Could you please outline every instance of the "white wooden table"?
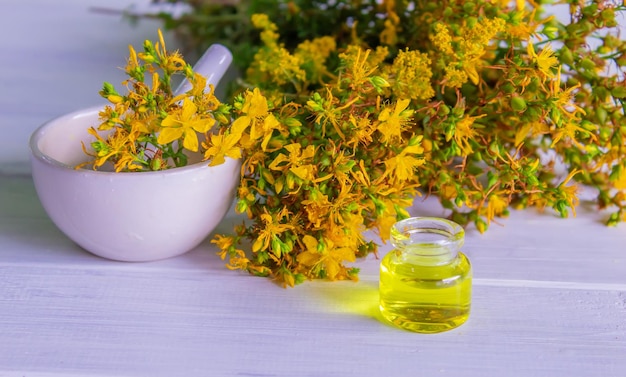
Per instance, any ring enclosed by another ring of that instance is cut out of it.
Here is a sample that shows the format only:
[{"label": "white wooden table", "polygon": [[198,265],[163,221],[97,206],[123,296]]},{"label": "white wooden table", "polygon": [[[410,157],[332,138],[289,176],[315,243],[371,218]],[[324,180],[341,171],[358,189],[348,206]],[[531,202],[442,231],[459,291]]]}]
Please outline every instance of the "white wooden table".
[{"label": "white wooden table", "polygon": [[[87,12],[85,4],[98,5],[99,1],[58,1],[54,7],[44,0],[5,0],[0,7],[10,9],[0,26],[0,195],[0,377],[11,376],[369,376],[626,376],[626,224],[610,229],[601,224],[607,214],[596,212],[592,205],[584,204],[578,209],[578,217],[565,220],[531,210],[515,212],[483,235],[469,229],[464,250],[473,262],[475,277],[473,306],[470,321],[454,331],[432,335],[414,334],[390,327],[379,320],[377,309],[378,260],[372,256],[355,264],[361,268],[361,282],[308,282],[293,289],[281,289],[268,280],[227,270],[208,241],[186,255],[158,262],[133,264],[107,261],[84,252],[56,229],[39,204],[28,169],[26,139],[38,124],[58,114],[97,103],[99,84],[119,65],[129,42],[139,45],[144,38],[151,38],[156,24],[144,23],[136,29],[118,20]],[[416,200],[413,215],[444,215],[435,201]],[[230,214],[218,229],[225,232],[238,217]],[[107,54],[86,48],[90,45],[106,46]],[[58,6],[71,15],[52,13]],[[110,81],[121,79],[121,73],[115,71]],[[130,2],[114,0],[119,6]]]}]

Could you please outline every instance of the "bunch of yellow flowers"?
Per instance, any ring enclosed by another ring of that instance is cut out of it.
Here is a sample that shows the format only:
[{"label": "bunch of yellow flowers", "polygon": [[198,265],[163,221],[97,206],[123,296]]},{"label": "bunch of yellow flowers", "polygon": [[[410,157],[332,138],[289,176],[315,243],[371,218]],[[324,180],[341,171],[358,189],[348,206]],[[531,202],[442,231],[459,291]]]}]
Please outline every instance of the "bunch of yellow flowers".
[{"label": "bunch of yellow flowers", "polygon": [[[626,45],[617,20],[624,19],[625,2],[613,0],[447,0],[240,0],[230,3],[182,0],[153,0],[154,2],[185,3],[192,10],[175,18],[162,14],[158,15],[186,41],[199,48],[219,40],[233,50],[245,84],[285,95],[288,100],[298,101],[317,85],[329,82],[340,67],[339,53],[354,45],[375,52],[386,50],[380,69],[384,72],[393,61],[396,67],[392,77],[386,76],[396,96],[411,100],[416,134],[422,135],[426,164],[419,174],[422,187],[440,198],[455,220],[464,224],[472,222],[483,232],[495,216],[507,215],[509,207],[552,207],[564,217],[577,202],[573,180],[595,188],[599,207],[614,209],[606,223],[613,224],[626,219],[626,131],[624,124]],[[264,13],[276,26],[259,34],[251,14]],[[403,61],[406,52],[422,58]],[[322,58],[332,45],[336,48],[327,59]],[[314,85],[303,86],[303,78]]]},{"label": "bunch of yellow flowers", "polygon": [[[101,121],[99,126],[89,128],[88,132],[96,138],[89,150],[83,145],[84,152],[92,157],[91,161],[79,166],[91,165],[93,169],[112,170],[117,172],[162,170],[187,165],[189,157],[194,153],[198,153],[201,140],[197,136],[205,134],[220,120],[227,123],[230,109],[216,98],[212,86],[205,92],[206,78],[194,72],[192,68],[177,51],[171,52],[167,50],[161,33],[159,30],[159,42],[153,43],[147,39],[144,43],[144,50],[138,54],[131,45],[125,72],[129,78],[122,83],[128,88],[127,94],[119,94],[112,84],[105,82],[100,95],[108,100],[109,104],[99,114]],[[192,83],[192,89],[183,93],[175,93],[172,87],[172,78],[178,74]]]},{"label": "bunch of yellow flowers", "polygon": [[[241,92],[229,106],[215,98],[213,86],[206,91],[206,79],[194,71],[177,52],[167,52],[161,33],[158,42],[145,41],[143,52],[137,53],[131,45],[126,67],[128,92],[120,95],[110,83],[105,83],[101,93],[110,103],[100,113],[101,124],[88,130],[96,139],[85,152],[92,157],[90,163],[93,169],[112,168],[119,173],[170,169],[186,165],[190,154],[202,151],[210,166],[221,164],[228,157],[243,160],[238,196],[237,210],[248,214],[252,223],[238,227],[235,235],[217,235],[213,241],[219,246],[222,258],[229,257],[229,267],[242,269],[261,276],[271,276],[282,284],[292,286],[307,278],[356,279],[358,270],[344,265],[376,249],[376,245],[363,237],[363,230],[377,228],[384,239],[388,238],[389,228],[397,219],[407,217],[406,207],[410,206],[419,186],[416,170],[424,162],[420,136],[410,134],[413,111],[408,109],[409,100],[385,101],[381,95],[390,84],[381,77],[372,61],[369,51],[354,47],[339,55],[347,67],[341,71],[342,78],[311,93],[304,104],[267,97],[258,88]],[[179,95],[172,91],[171,78],[177,74],[191,81],[192,89]],[[246,253],[240,246],[243,237],[252,240],[251,253]],[[266,17],[257,16],[260,27],[273,27]]]},{"label": "bunch of yellow flowers", "polygon": [[[270,276],[284,285],[293,286],[306,278],[355,279],[357,270],[345,264],[376,250],[376,244],[364,239],[363,231],[376,228],[382,239],[388,239],[391,225],[399,219],[409,217],[405,209],[411,205],[419,187],[419,167],[424,164],[422,137],[413,132],[413,110],[408,109],[409,99],[388,100],[382,95],[392,85],[384,79],[377,63],[385,56],[354,46],[339,54],[343,68],[330,82],[310,92],[300,101],[286,99],[279,93],[268,91],[265,95],[257,88],[247,90],[235,98],[233,106],[234,121],[209,138],[205,157],[216,163],[226,156],[235,157],[243,153],[242,180],[239,187],[237,210],[247,213],[252,222],[237,228],[235,235],[218,235],[213,241],[222,251],[221,258],[229,258],[229,267],[248,271],[256,275]],[[292,83],[303,88],[309,85],[307,74],[299,65],[312,62],[307,58],[313,56],[323,60],[314,66],[313,77],[325,76],[323,59],[335,49],[330,40],[314,40],[292,56],[276,44],[275,26],[263,15],[256,15],[253,20],[263,31],[268,46],[264,58],[259,58],[258,73],[266,79]],[[251,253],[247,253],[241,247],[243,239],[252,240]]]},{"label": "bunch of yellow flowers", "polygon": [[[614,1],[563,1],[571,18],[565,22],[544,14],[545,6],[553,2],[486,0],[463,1],[335,0],[276,0],[277,7],[267,7],[266,1],[241,0],[233,7],[193,1],[195,12],[169,23],[205,42],[230,42],[243,76],[228,106],[211,99],[212,117],[219,121],[199,147],[210,164],[220,164],[226,157],[243,158],[241,182],[237,193],[237,210],[250,217],[231,234],[216,235],[213,240],[229,267],[272,278],[290,287],[309,278],[356,279],[358,270],[347,265],[358,257],[376,251],[376,243],[363,239],[364,230],[374,229],[386,240],[392,223],[407,216],[406,209],[418,193],[435,194],[457,223],[474,225],[481,233],[498,217],[507,215],[510,208],[551,208],[565,218],[578,204],[576,181],[596,188],[598,206],[615,208],[606,223],[613,224],[626,218],[626,129],[624,118],[626,43],[618,37],[616,17],[626,6]],[[114,104],[118,94],[104,90]],[[156,133],[147,145],[160,144]],[[159,117],[163,122],[169,113],[166,108]],[[230,21],[239,28],[226,27]]]},{"label": "bunch of yellow flowers", "polygon": [[[211,138],[205,158],[219,158],[243,150],[243,178],[238,195],[238,210],[247,213],[253,224],[238,226],[234,235],[218,235],[213,241],[229,259],[229,266],[293,285],[306,278],[353,279],[356,271],[344,265],[376,249],[376,244],[361,237],[365,229],[376,229],[383,240],[388,239],[390,225],[407,216],[405,208],[410,206],[418,188],[438,194],[444,204],[452,209],[455,220],[465,223],[471,219],[482,232],[490,221],[504,213],[515,198],[542,207],[548,204],[564,214],[577,203],[576,187],[567,184],[580,170],[574,169],[557,183],[538,180],[537,176],[548,169],[540,165],[539,144],[524,145],[528,134],[546,135],[552,147],[592,137],[577,124],[582,110],[572,100],[572,88],[561,88],[558,63],[549,45],[537,52],[529,39],[522,57],[504,58],[501,65],[487,67],[483,57],[493,52],[495,37],[506,32],[504,19],[484,17],[454,32],[443,24],[436,24],[430,37],[432,54],[406,48],[391,58],[389,46],[370,49],[358,42],[338,49],[333,38],[325,36],[305,41],[290,52],[279,40],[278,27],[264,14],[254,14],[251,19],[263,43],[244,76],[254,87],[237,96],[233,107],[236,120]],[[477,94],[488,87],[479,73],[489,69],[497,82],[490,97],[469,108],[464,85],[473,85]],[[517,129],[500,126],[528,117],[530,126]],[[252,240],[252,253],[246,253],[241,247],[244,239]],[[435,79],[433,60],[446,66]],[[330,71],[328,61],[336,55],[338,69]],[[529,102],[543,103],[530,113]],[[433,79],[442,85],[434,89]]]}]

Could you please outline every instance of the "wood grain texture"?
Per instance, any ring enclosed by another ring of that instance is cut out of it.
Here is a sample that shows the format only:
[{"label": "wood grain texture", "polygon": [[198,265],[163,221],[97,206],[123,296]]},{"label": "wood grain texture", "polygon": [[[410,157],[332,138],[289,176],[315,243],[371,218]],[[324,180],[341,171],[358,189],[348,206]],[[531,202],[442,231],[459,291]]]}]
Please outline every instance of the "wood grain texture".
[{"label": "wood grain texture", "polygon": [[[153,36],[158,23],[142,23],[136,28],[117,18],[89,12],[89,6],[124,7],[149,0],[65,0],[53,2],[41,0],[7,0],[2,3],[5,17],[0,32],[10,38],[0,38],[0,133],[0,286],[0,377],[207,376],[511,376],[515,377],[626,376],[626,224],[611,229],[601,225],[608,215],[583,202],[577,217],[565,220],[531,210],[514,212],[483,235],[469,229],[464,250],[470,256],[475,272],[473,307],[469,322],[454,331],[433,335],[412,334],[389,326],[380,320],[377,308],[378,259],[373,255],[354,264],[361,269],[361,282],[311,282],[285,291],[270,281],[227,270],[208,241],[181,257],[149,263],[124,263],[108,261],[89,254],[68,240],[51,222],[38,201],[28,170],[26,140],[34,128],[49,118],[99,101],[96,93],[103,80],[117,82],[123,78],[119,68],[129,42],[136,45]],[[446,215],[435,200],[418,198],[410,212],[415,215]],[[226,232],[242,217],[230,213],[216,231]],[[381,246],[380,258],[389,250],[389,245]]]},{"label": "wood grain texture", "polygon": [[92,373],[164,376],[183,375],[265,375],[270,376],[413,375],[417,369],[428,375],[484,375],[490,371],[499,371],[511,376],[548,375],[554,376],[583,375],[619,376],[625,366],[623,359],[626,303],[623,291],[578,289],[574,290],[476,285],[472,317],[468,323],[452,332],[431,336],[411,334],[385,325],[376,318],[376,284],[372,280],[355,283],[313,283],[291,290],[281,290],[265,280],[224,272],[196,270],[190,271],[133,268],[70,268],[13,266],[0,268],[3,290],[0,300],[3,313],[0,363],[6,370],[35,371],[56,370],[84,376]]}]

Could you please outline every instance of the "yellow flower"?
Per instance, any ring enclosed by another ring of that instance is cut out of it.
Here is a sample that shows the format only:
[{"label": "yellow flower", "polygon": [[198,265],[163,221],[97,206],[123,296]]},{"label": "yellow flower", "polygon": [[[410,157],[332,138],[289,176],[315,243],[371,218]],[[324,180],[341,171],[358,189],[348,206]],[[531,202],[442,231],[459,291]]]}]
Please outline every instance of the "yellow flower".
[{"label": "yellow flower", "polygon": [[297,261],[307,269],[307,274],[317,276],[322,268],[325,273],[325,277],[331,280],[335,280],[348,277],[346,269],[343,265],[344,261],[354,262],[356,258],[354,250],[343,247],[335,247],[331,240],[325,239],[321,245],[317,239],[308,234],[303,236],[302,240],[307,250],[302,252],[297,257]]},{"label": "yellow flower", "polygon": [[429,99],[435,95],[435,93],[430,81],[432,77],[431,61],[427,54],[421,52],[416,50],[407,50],[403,51],[399,51],[392,64],[391,71],[395,75],[396,79],[392,87],[395,95],[399,98],[405,98],[425,100]]},{"label": "yellow flower", "polygon": [[347,109],[354,105],[359,99],[358,97],[350,99],[340,107],[335,107],[335,104],[339,101],[333,94],[330,88],[326,87],[326,93],[327,95],[326,100],[321,99],[321,96],[314,97],[314,100],[307,101],[307,107],[312,113],[316,114],[315,123],[321,124],[322,128],[322,134],[326,136],[326,126],[329,122],[333,127],[337,134],[341,139],[345,138],[342,128],[341,120]]},{"label": "yellow flower", "polygon": [[374,224],[379,233],[380,237],[383,241],[390,239],[392,225],[398,221],[398,215],[409,217],[409,215],[404,208],[399,208],[400,206],[405,207],[409,207],[412,205],[415,195],[407,195],[407,200],[403,200],[400,198],[395,198],[392,200],[381,198],[380,200],[384,209],[376,217],[375,224]]},{"label": "yellow flower", "polygon": [[576,137],[576,132],[580,132],[590,134],[594,138],[596,137],[588,131],[581,127],[574,121],[568,120],[558,128],[557,128],[552,132],[552,136],[553,140],[550,147],[554,147],[561,139],[567,139],[571,141],[580,148],[584,150],[584,145],[579,142]]},{"label": "yellow flower", "polygon": [[527,50],[528,54],[533,60],[535,62],[540,73],[547,77],[551,78],[555,76],[554,71],[553,73],[552,68],[559,66],[559,59],[555,56],[550,44],[546,45],[542,51],[538,55],[535,51],[533,44],[529,41],[527,45]]},{"label": "yellow flower", "polygon": [[123,123],[120,117],[127,112],[127,106],[124,104],[116,104],[114,107],[107,105],[104,109],[99,112],[99,118],[102,122],[98,127],[98,131],[106,131],[116,126],[114,125]]},{"label": "yellow flower", "polygon": [[343,190],[343,186],[350,186],[352,182],[351,179],[351,173],[350,175],[352,165],[354,162],[351,155],[348,155],[346,151],[340,150],[337,152],[336,144],[330,141],[327,150],[333,151],[333,161],[332,170],[333,178],[339,183]]},{"label": "yellow flower", "polygon": [[[472,127],[476,119],[479,119],[486,116],[485,114],[478,116],[470,116],[466,115],[460,120],[456,122],[455,128],[453,136],[456,143],[461,150],[463,157],[471,153],[472,149],[471,145],[469,141],[474,139],[476,132]],[[449,136],[445,138],[449,141]]]},{"label": "yellow flower", "polygon": [[160,61],[160,67],[165,71],[170,73],[183,71],[186,65],[186,64],[182,56],[178,51],[170,52],[168,53],[162,33],[160,29],[158,31],[159,41],[155,45],[155,49],[158,57]]},{"label": "yellow flower", "polygon": [[129,51],[129,58],[125,70],[128,75],[130,75],[139,67],[139,63],[137,58],[137,54],[132,45],[128,45]]},{"label": "yellow flower", "polygon": [[380,122],[377,129],[382,135],[382,141],[385,143],[400,139],[404,130],[408,128],[410,118],[413,114],[413,110],[407,108],[411,101],[407,99],[402,99],[397,101],[393,110],[393,111],[388,107],[384,108],[379,114],[378,119]]},{"label": "yellow flower", "polygon": [[161,125],[162,129],[159,134],[157,140],[158,144],[168,144],[178,139],[183,138],[183,146],[187,149],[194,152],[198,151],[198,138],[196,132],[205,133],[212,127],[215,122],[213,118],[197,114],[197,106],[190,100],[186,97],[183,101],[182,109],[179,109],[171,113],[162,121]]},{"label": "yellow flower", "polygon": [[387,45],[392,45],[392,46],[396,44],[398,39],[397,34],[397,25],[388,18],[384,23],[384,30],[380,34],[380,43]]},{"label": "yellow flower", "polygon": [[311,81],[316,82],[320,82],[324,76],[332,76],[330,72],[327,69],[325,63],[330,53],[336,50],[336,43],[334,38],[327,36],[324,37],[316,38],[310,41],[308,40],[304,41],[297,46],[296,53],[300,60],[307,62],[307,66],[311,66],[306,70],[311,76]]},{"label": "yellow flower", "polygon": [[[288,155],[281,153],[270,163],[269,168],[271,170],[287,172],[291,173],[303,181],[313,181],[315,178],[316,166],[309,163],[315,154],[315,147],[312,145],[308,145],[303,151],[300,143],[292,143],[284,147],[288,153]],[[287,186],[290,190],[294,188],[295,182],[291,176],[286,176]],[[276,188],[278,192],[282,191],[282,188],[278,182]]]},{"label": "yellow flower", "polygon": [[247,116],[254,118],[262,117],[267,115],[269,110],[266,98],[262,95],[259,89],[255,87],[252,92],[248,91],[246,94],[245,102],[244,102],[242,110]]},{"label": "yellow flower", "polygon": [[310,180],[314,178],[315,166],[311,164],[304,164],[314,157],[315,152],[315,148],[313,145],[309,145],[301,152],[301,144],[291,144],[284,147],[289,153],[289,158],[291,162],[290,171],[303,180]]},{"label": "yellow flower", "polygon": [[87,154],[95,158],[93,162],[93,169],[96,170],[107,162],[111,162],[116,172],[119,172],[125,169],[130,170],[137,170],[143,167],[137,163],[141,161],[134,154],[134,144],[129,139],[129,134],[122,128],[118,127],[104,140],[97,132],[95,128],[90,127],[87,132],[95,137],[95,141],[91,143],[94,152],[87,151],[83,143],[83,151]]},{"label": "yellow flower", "polygon": [[267,14],[260,13],[256,13],[251,16],[251,21],[254,27],[260,29],[262,29],[277,30],[277,26],[273,23],[272,23]]},{"label": "yellow flower", "polygon": [[445,73],[442,84],[455,88],[459,88],[469,80],[476,86],[480,83],[480,72],[485,63],[483,61],[490,48],[491,41],[496,38],[497,34],[503,31],[506,23],[502,18],[482,18],[471,27],[465,26],[458,32],[459,36],[453,37],[450,35],[448,27],[442,24],[435,25],[435,32],[429,36],[435,48],[443,53],[444,57],[440,58],[440,62],[446,62],[444,69]]},{"label": "yellow flower", "polygon": [[[244,114],[237,118],[231,125],[231,133],[241,135],[250,127],[249,135],[252,142],[261,137],[265,137],[265,127],[270,129],[269,135],[271,138],[271,131],[278,126],[270,119],[267,126],[264,127],[263,121],[269,114],[269,108],[267,103],[267,99],[263,96],[258,88],[254,88],[253,92],[248,89],[244,95],[244,101],[241,108],[241,112]],[[266,148],[269,136],[263,143]]]},{"label": "yellow flower", "polygon": [[127,150],[120,153],[120,156],[115,163],[114,167],[116,172],[120,172],[120,171],[124,170],[131,171],[143,169],[143,165],[137,164],[139,158],[131,152]]},{"label": "yellow flower", "polygon": [[611,178],[614,178],[613,183],[615,188],[619,190],[626,190],[626,170],[623,165],[619,165],[616,169],[617,174],[616,174]]},{"label": "yellow flower", "polygon": [[568,184],[573,177],[583,170],[572,170],[564,180],[558,187],[562,190],[562,200],[564,200],[572,210],[572,213],[575,218],[576,215],[575,207],[579,204],[579,199],[577,196],[578,188],[576,184],[568,185]]},{"label": "yellow flower", "polygon": [[[561,67],[559,66],[556,78],[551,82],[550,89],[550,93],[557,110],[552,112],[552,119],[557,126],[553,133],[553,141],[551,145],[553,148],[563,137],[568,138],[574,142],[580,149],[585,147],[575,138],[576,132],[585,133],[595,140],[595,136],[589,131],[579,126],[578,114],[585,114],[585,111],[573,102],[574,92],[580,84],[565,90],[561,90]],[[566,118],[564,120],[560,119],[562,115]]]},{"label": "yellow flower", "polygon": [[372,74],[376,71],[377,67],[370,64],[369,60],[370,50],[363,51],[362,47],[350,45],[344,53],[340,54],[340,57],[346,66],[346,75],[350,77],[350,87],[354,89],[360,89],[370,78]]},{"label": "yellow flower", "polygon": [[259,230],[258,235],[252,246],[252,251],[257,252],[263,250],[270,250],[276,257],[280,257],[282,253],[282,250],[276,247],[273,241],[284,232],[293,228],[293,226],[289,224],[285,224],[281,223],[282,219],[289,215],[289,211],[285,208],[276,214],[270,214],[267,212],[267,208],[264,208],[264,213],[259,216],[264,226]]},{"label": "yellow flower", "polygon": [[514,144],[516,148],[517,147],[527,140],[529,132],[532,138],[537,136],[549,133],[549,127],[545,123],[539,122],[529,122],[524,124],[524,125],[517,129],[515,136],[515,140]]},{"label": "yellow flower", "polygon": [[467,75],[467,76],[474,85],[478,85],[480,78],[478,71],[477,65],[477,60],[467,62],[465,66],[463,67],[464,71]]},{"label": "yellow flower", "polygon": [[[243,270],[258,271],[262,269],[262,268],[255,266],[251,265],[250,260],[246,256],[244,251],[240,249],[236,249],[234,252],[235,256],[230,256],[229,261],[226,267],[231,270]],[[221,258],[222,253],[218,253]]]},{"label": "yellow flower", "polygon": [[336,248],[344,248],[355,251],[362,245],[365,243],[363,236],[363,232],[365,231],[364,218],[361,214],[360,210],[356,210],[343,217],[345,218],[343,223],[337,223],[332,221],[326,222],[326,228],[324,231],[324,237],[333,242]]},{"label": "yellow flower", "polygon": [[358,119],[352,114],[350,114],[349,122],[352,126],[354,130],[352,133],[352,137],[347,144],[352,146],[356,148],[359,144],[365,146],[369,145],[373,140],[372,134],[376,131],[375,127],[371,122],[370,118],[366,117],[359,117]]},{"label": "yellow flower", "polygon": [[495,17],[497,18],[484,18],[482,19],[472,27],[464,28],[464,34],[460,46],[463,54],[469,60],[473,60],[481,58],[485,54],[486,48],[499,32],[502,32],[505,28],[506,22],[501,18]]},{"label": "yellow flower", "polygon": [[268,16],[264,14],[254,14],[251,18],[252,23],[255,28],[262,29],[260,36],[264,46],[258,50],[251,65],[248,66],[246,75],[249,79],[253,77],[260,82],[266,82],[281,85],[291,82],[298,87],[298,82],[302,82],[306,80],[306,73],[300,66],[306,62],[297,54],[292,55],[288,50],[278,43],[279,35],[276,31],[278,27],[269,20]]},{"label": "yellow flower", "polygon": [[240,136],[232,133],[227,135],[221,134],[214,134],[210,135],[210,143],[203,143],[203,146],[207,149],[205,153],[205,159],[211,159],[209,166],[219,165],[225,162],[225,157],[227,156],[236,159],[242,158],[241,150],[237,145]]},{"label": "yellow flower", "polygon": [[455,54],[452,45],[452,39],[450,35],[449,31],[446,25],[442,23],[437,23],[434,28],[434,33],[429,35],[429,37],[434,46],[443,53],[451,56]]},{"label": "yellow flower", "polygon": [[214,244],[223,252],[218,253],[223,261],[226,256],[226,252],[233,248],[235,244],[234,237],[232,236],[228,236],[217,234],[210,242]]},{"label": "yellow flower", "polygon": [[468,74],[464,71],[457,69],[454,64],[452,64],[445,67],[445,71],[444,82],[445,85],[454,88],[461,88],[463,84],[465,84],[468,80]]},{"label": "yellow flower", "polygon": [[496,194],[491,194],[489,198],[486,211],[486,215],[488,223],[497,216],[501,215],[508,207],[508,201]]},{"label": "yellow flower", "polygon": [[[531,12],[524,12],[522,19],[528,19],[524,22],[514,23],[509,23],[505,32],[512,37],[522,40],[528,40],[532,37],[537,35],[536,31],[539,26],[547,23],[551,22],[554,17],[553,15],[542,19],[538,21],[535,20],[536,15],[537,11],[536,4]],[[520,9],[519,2],[524,3],[524,0],[515,0],[518,2],[518,10],[522,10],[523,10],[523,7]]]},{"label": "yellow flower", "polygon": [[318,194],[310,199],[303,200],[302,203],[309,221],[313,226],[315,228],[322,228],[322,224],[328,217],[331,204],[328,199],[328,195]]},{"label": "yellow flower", "polygon": [[255,127],[260,129],[255,129],[255,134],[263,134],[263,139],[261,145],[262,150],[265,151],[270,140],[273,134],[273,130],[279,130],[284,134],[288,133],[285,128],[278,120],[274,115],[270,113],[262,122],[257,123],[257,127]]},{"label": "yellow flower", "polygon": [[[411,179],[415,175],[417,167],[418,167],[424,164],[424,158],[420,156],[424,150],[420,145],[412,145],[403,149],[401,153],[386,160],[385,163],[386,170],[384,175],[389,175],[394,183],[400,183]],[[421,140],[421,135],[418,139]]]},{"label": "yellow flower", "polygon": [[142,120],[132,119],[134,120],[130,120],[130,124],[131,128],[129,135],[129,140],[131,145],[132,150],[135,151],[136,143],[137,138],[142,135],[151,134],[147,124],[150,124],[150,119]]},{"label": "yellow flower", "polygon": [[[199,97],[203,94],[206,87],[206,78],[198,73],[194,73],[193,79],[191,80],[192,82],[192,88],[188,91],[189,95],[196,97]],[[210,92],[213,93],[213,86],[211,83]]]},{"label": "yellow flower", "polygon": [[561,88],[561,68],[559,65],[556,77],[550,84],[550,93],[553,98],[554,103],[563,115],[570,119],[575,118],[578,113],[585,115],[585,111],[573,101],[575,95],[574,91],[580,87],[580,83],[563,91]]},{"label": "yellow flower", "polygon": [[[339,225],[343,225],[352,218],[354,214],[359,212],[359,193],[352,189],[356,186],[352,186],[346,185],[341,187],[340,191],[334,196],[336,196],[330,204],[328,216],[329,214],[330,223]],[[343,237],[334,240],[336,245],[345,245],[342,241]],[[349,228],[342,227],[342,234],[346,236],[349,232]]]}]

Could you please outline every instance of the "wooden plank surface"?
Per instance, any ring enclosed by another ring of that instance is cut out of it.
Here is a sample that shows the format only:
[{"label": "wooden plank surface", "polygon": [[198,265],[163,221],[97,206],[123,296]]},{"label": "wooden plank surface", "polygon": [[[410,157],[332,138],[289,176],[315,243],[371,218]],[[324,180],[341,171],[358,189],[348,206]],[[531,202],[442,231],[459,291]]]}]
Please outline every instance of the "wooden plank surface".
[{"label": "wooden plank surface", "polygon": [[624,292],[602,289],[581,289],[506,287],[478,284],[475,288],[473,312],[469,322],[455,331],[436,335],[417,335],[388,327],[376,318],[376,285],[372,280],[355,283],[312,283],[294,290],[282,290],[263,280],[228,273],[198,270],[191,271],[127,269],[27,267],[0,267],[3,288],[1,297],[2,323],[0,364],[6,371],[35,372],[53,371],[78,375],[118,374],[163,376],[184,375],[266,375],[270,376],[413,375],[417,369],[428,375],[484,375],[490,371],[499,371],[511,376],[548,375],[554,376],[579,375],[620,376],[624,367],[624,312],[626,308]]},{"label": "wooden plank surface", "polygon": [[[418,369],[422,375],[456,375],[556,376],[585,375],[622,376],[626,366],[626,260],[623,247],[626,236],[624,227],[606,228],[597,221],[598,213],[582,213],[575,219],[564,220],[530,211],[514,212],[508,220],[485,235],[468,232],[466,251],[471,256],[475,271],[474,299],[471,319],[455,331],[436,335],[419,335],[397,330],[380,321],[377,310],[377,259],[372,256],[356,263],[362,270],[361,281],[333,283],[313,282],[285,291],[269,281],[225,269],[209,242],[178,258],[149,263],[122,263],[107,261],[84,252],[59,233],[39,206],[29,177],[4,177],[0,184],[0,376],[35,375],[39,373],[82,376],[119,375],[140,376],[207,375],[208,371],[221,376],[272,376],[413,375]],[[434,214],[441,209],[430,200],[412,211]],[[222,224],[223,230],[236,219],[232,216]]]}]

